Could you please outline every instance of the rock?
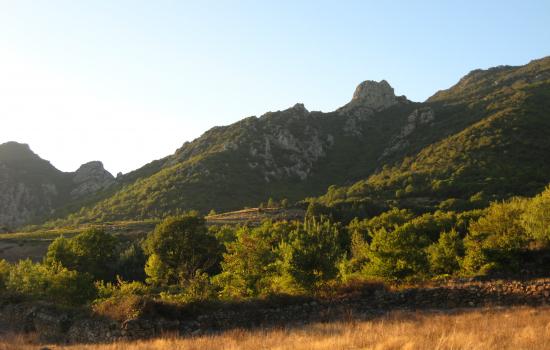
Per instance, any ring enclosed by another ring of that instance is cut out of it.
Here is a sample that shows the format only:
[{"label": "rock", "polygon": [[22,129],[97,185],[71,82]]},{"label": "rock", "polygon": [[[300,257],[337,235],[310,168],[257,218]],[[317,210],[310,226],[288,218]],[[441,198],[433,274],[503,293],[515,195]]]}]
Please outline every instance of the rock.
[{"label": "rock", "polygon": [[406,148],[410,145],[408,138],[412,135],[415,130],[425,127],[431,127],[435,118],[435,114],[432,108],[427,107],[414,110],[407,118],[407,123],[401,129],[400,133],[394,137],[392,139],[389,144],[384,150],[379,159],[382,159],[391,155],[398,151]]},{"label": "rock", "polygon": [[370,111],[380,111],[388,108],[400,102],[400,99],[394,94],[394,90],[387,81],[383,80],[379,82],[368,80],[358,85],[350,102],[338,110],[341,114],[351,112],[356,109],[363,113]]},{"label": "rock", "polygon": [[360,103],[364,106],[369,107],[375,110],[381,110],[389,107],[397,103],[397,100],[393,89],[387,81],[383,80],[379,82],[367,80],[358,85],[352,97],[352,102]]},{"label": "rock", "polygon": [[115,180],[113,176],[109,172],[104,169],[103,164],[99,161],[93,161],[82,165],[74,174],[72,181],[77,186],[71,192],[71,196],[76,197],[80,197],[106,188],[114,184]]}]

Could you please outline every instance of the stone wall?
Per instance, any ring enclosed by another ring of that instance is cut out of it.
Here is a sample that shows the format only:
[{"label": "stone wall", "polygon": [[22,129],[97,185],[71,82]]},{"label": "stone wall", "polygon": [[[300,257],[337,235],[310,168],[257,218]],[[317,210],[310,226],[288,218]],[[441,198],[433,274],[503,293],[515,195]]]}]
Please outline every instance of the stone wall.
[{"label": "stone wall", "polygon": [[522,281],[497,280],[485,281],[456,281],[444,284],[429,286],[392,289],[376,284],[343,292],[332,298],[316,298],[298,297],[276,298],[270,300],[198,305],[167,310],[168,306],[159,306],[154,317],[146,314],[140,318],[119,322],[99,318],[69,310],[63,310],[47,304],[36,303],[7,304],[0,309],[0,323],[9,324],[17,331],[38,332],[44,340],[62,342],[102,342],[120,339],[134,339],[152,337],[162,333],[171,332],[183,335],[192,335],[215,332],[237,328],[248,328],[278,326],[297,326],[312,322],[355,319],[360,320],[373,319],[389,311],[396,310],[448,310],[460,308],[499,306],[532,305],[550,305],[550,278]]}]

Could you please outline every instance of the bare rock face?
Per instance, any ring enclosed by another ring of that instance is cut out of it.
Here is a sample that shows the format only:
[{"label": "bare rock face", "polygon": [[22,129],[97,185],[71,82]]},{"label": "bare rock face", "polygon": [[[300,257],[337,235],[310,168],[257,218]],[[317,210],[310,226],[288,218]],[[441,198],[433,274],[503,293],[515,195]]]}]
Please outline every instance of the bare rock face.
[{"label": "bare rock face", "polygon": [[414,110],[407,118],[407,122],[401,129],[400,133],[392,138],[388,147],[383,152],[379,159],[382,159],[408,147],[409,145],[409,136],[413,134],[417,130],[424,128],[433,126],[435,118],[435,114],[432,108],[428,107],[424,107]]},{"label": "bare rock face", "polygon": [[76,197],[80,197],[106,188],[114,184],[115,178],[109,172],[104,169],[103,164],[99,161],[93,161],[82,165],[74,174],[73,181],[76,187],[71,192],[71,196]]},{"label": "bare rock face", "polygon": [[358,85],[353,95],[352,102],[360,103],[375,110],[381,110],[389,107],[397,103],[397,99],[394,93],[394,90],[386,80],[383,80],[379,82],[367,80]]},{"label": "bare rock face", "polygon": [[399,98],[395,95],[394,90],[386,80],[383,80],[379,82],[368,80],[358,85],[350,102],[338,110],[341,113],[347,113],[359,109],[359,112],[364,113],[379,111],[383,110],[396,104],[399,102]]}]

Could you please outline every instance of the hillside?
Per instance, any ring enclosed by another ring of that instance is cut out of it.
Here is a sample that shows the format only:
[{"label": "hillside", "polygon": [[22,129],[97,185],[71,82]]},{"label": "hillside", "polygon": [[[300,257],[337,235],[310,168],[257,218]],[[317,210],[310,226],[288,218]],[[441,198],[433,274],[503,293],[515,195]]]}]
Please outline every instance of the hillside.
[{"label": "hillside", "polygon": [[357,180],[374,171],[378,165],[377,160],[386,147],[386,143],[407,124],[407,116],[419,107],[405,98],[395,96],[391,87],[387,82],[366,81],[358,86],[350,103],[332,113],[310,112],[300,103],[286,110],[267,113],[260,117],[250,117],[228,126],[213,128],[194,141],[186,143],[173,154],[117,179],[116,191],[99,202],[89,205],[56,224],[77,224],[93,221],[154,218],[191,209],[195,209],[205,213],[212,209],[219,212],[255,206],[270,197],[295,201],[311,195],[321,195],[331,184],[344,184]]},{"label": "hillside", "polygon": [[[531,195],[541,190],[550,180],[550,67],[550,58],[544,58],[520,67],[505,66],[471,72],[450,89],[439,92],[427,100],[424,106],[433,109],[437,117],[431,133],[419,133],[414,140],[408,139],[406,143],[408,156],[390,163],[364,179],[350,186],[335,188],[320,198],[321,202],[332,205],[343,202],[363,201],[369,199],[396,201],[402,205],[417,205],[438,206],[444,209],[458,209],[485,205],[490,200],[506,198],[515,195]],[[397,144],[402,142],[398,137]]]},{"label": "hillside", "polygon": [[96,193],[112,185],[115,181],[112,175],[105,171],[100,162],[92,162],[82,165],[76,172],[66,173],[60,171],[47,161],[42,159],[31,150],[28,145],[14,142],[9,142],[0,145],[0,232],[5,231],[23,224],[49,216],[57,208],[64,206],[67,202],[75,201]]}]

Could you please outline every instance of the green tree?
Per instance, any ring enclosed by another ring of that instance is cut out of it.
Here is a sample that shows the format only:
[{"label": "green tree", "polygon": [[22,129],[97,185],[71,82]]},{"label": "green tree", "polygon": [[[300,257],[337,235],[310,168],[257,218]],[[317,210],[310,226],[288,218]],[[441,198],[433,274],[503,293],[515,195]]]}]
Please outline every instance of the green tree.
[{"label": "green tree", "polygon": [[529,201],[526,205],[525,211],[522,213],[520,221],[527,234],[535,240],[548,244],[550,241],[550,187],[547,187],[546,190]]},{"label": "green tree", "polygon": [[172,284],[183,283],[187,280],[193,278],[199,269],[206,272],[212,269],[219,262],[221,250],[216,238],[207,231],[204,218],[192,213],[185,215],[168,217],[156,226],[155,230],[148,235],[144,243],[144,250],[149,256],[145,272],[152,283]]},{"label": "green tree", "polygon": [[145,279],[144,267],[147,260],[141,244],[138,242],[133,242],[125,249],[120,253],[118,261],[116,273],[124,280],[127,281],[144,281]]},{"label": "green tree", "polygon": [[45,258],[45,262],[50,265],[60,264],[68,269],[91,274],[96,279],[100,279],[109,280],[114,278],[114,266],[116,266],[117,257],[116,253],[117,245],[117,239],[113,236],[101,229],[91,228],[69,239],[62,237],[57,238],[49,247]]},{"label": "green tree", "polygon": [[424,249],[429,243],[429,239],[425,236],[415,231],[412,225],[404,225],[394,230],[388,231],[384,228],[375,231],[369,246],[368,256],[369,262],[365,268],[365,272],[370,275],[378,276],[390,280],[401,279],[424,274],[427,270],[428,263]]},{"label": "green tree", "polygon": [[288,275],[298,288],[306,290],[311,290],[336,277],[338,273],[338,264],[344,256],[344,252],[341,246],[341,231],[339,225],[333,223],[327,219],[323,217],[317,219],[306,219],[303,224],[299,226],[291,232],[288,241],[281,243],[281,252],[283,260],[283,272]]},{"label": "green tree", "polygon": [[431,271],[434,275],[452,274],[456,272],[460,269],[460,263],[464,253],[464,249],[463,240],[455,229],[448,232],[443,232],[440,236],[438,242],[433,244],[427,248],[428,257]]},{"label": "green tree", "polygon": [[222,288],[222,295],[226,297],[253,297],[270,294],[273,290],[273,281],[277,273],[277,262],[279,258],[278,247],[281,241],[288,237],[290,230],[290,225],[283,222],[276,223],[266,220],[258,228],[242,227],[236,230],[236,240],[225,243],[227,252],[223,255],[222,268],[222,273],[214,277],[216,284]]},{"label": "green tree", "polygon": [[527,245],[529,238],[522,225],[520,219],[525,210],[525,200],[517,198],[504,202],[496,202],[491,204],[484,215],[477,220],[472,222],[469,227],[469,231],[464,241],[466,249],[466,253],[463,266],[466,272],[471,273],[484,273],[494,269],[515,268],[517,263],[517,253]]}]

